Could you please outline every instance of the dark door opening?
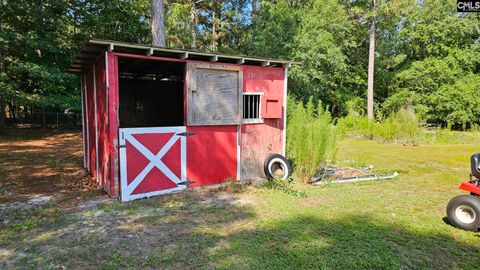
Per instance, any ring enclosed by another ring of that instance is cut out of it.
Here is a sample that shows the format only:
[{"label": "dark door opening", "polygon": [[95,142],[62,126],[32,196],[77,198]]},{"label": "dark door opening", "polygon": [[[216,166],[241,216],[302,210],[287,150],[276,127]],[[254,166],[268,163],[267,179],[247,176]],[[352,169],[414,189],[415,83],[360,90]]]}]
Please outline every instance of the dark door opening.
[{"label": "dark door opening", "polygon": [[184,80],[185,64],[182,62],[158,61],[123,57],[119,57],[118,65],[119,87],[119,119],[121,128],[134,127],[151,127],[174,126],[184,126]]}]

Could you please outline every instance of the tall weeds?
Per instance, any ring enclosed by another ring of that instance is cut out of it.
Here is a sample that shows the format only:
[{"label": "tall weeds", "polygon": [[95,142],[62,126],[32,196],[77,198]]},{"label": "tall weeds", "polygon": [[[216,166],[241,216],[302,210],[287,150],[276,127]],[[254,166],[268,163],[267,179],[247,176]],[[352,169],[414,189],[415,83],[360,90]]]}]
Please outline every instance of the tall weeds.
[{"label": "tall weeds", "polygon": [[289,99],[289,111],[287,129],[287,154],[293,161],[295,176],[305,182],[309,180],[310,178],[326,160],[335,156],[337,149],[335,128],[333,124],[331,115],[328,110],[323,108],[320,103],[315,109],[312,99],[305,105],[301,102],[296,103],[291,99]]},{"label": "tall weeds", "polygon": [[353,113],[350,114],[344,118],[338,120],[338,124],[337,125],[340,133],[355,136],[360,136],[371,139],[382,139],[383,141],[396,142],[400,142],[404,144],[417,144],[422,137],[423,131],[421,124],[415,114],[413,108],[404,108],[392,114],[382,121],[372,121],[363,116]]}]

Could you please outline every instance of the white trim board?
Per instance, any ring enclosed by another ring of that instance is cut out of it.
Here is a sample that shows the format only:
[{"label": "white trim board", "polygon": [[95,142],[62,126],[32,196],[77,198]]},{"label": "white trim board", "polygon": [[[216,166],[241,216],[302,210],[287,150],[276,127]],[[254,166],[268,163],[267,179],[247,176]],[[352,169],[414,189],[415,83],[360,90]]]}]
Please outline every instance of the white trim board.
[{"label": "white trim board", "polygon": [[287,81],[288,75],[288,68],[284,68],[284,87],[283,106],[284,110],[283,111],[283,122],[282,141],[283,142],[282,149],[282,154],[285,158],[286,154],[286,138],[287,118],[287,89],[288,79]]}]

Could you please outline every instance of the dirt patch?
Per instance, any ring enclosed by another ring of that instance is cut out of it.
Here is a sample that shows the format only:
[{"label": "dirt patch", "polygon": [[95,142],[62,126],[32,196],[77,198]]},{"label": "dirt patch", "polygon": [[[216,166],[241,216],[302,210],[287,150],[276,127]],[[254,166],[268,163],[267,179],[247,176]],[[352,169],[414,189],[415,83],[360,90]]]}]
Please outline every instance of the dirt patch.
[{"label": "dirt patch", "polygon": [[364,170],[356,168],[350,167],[338,167],[336,171],[332,174],[331,178],[334,179],[348,178],[352,177],[356,177],[365,176],[369,174]]},{"label": "dirt patch", "polygon": [[53,197],[49,196],[35,195],[30,199],[26,201],[19,201],[1,204],[0,205],[0,213],[3,211],[7,211],[20,209],[24,209],[39,206],[44,205],[50,202],[52,198]]},{"label": "dirt patch", "polygon": [[322,205],[329,201],[329,200],[325,198],[313,197],[309,197],[305,198],[301,198],[297,199],[297,203],[300,205],[305,206],[309,206]]},{"label": "dirt patch", "polygon": [[83,159],[82,138],[80,132],[61,132],[30,130],[11,130],[8,135],[0,137],[0,204],[6,204],[12,202],[27,202],[41,196],[56,198],[64,196],[69,196],[78,192],[93,190],[97,188],[95,181],[91,178],[83,168]]},{"label": "dirt patch", "polygon": [[337,167],[330,166],[323,168],[318,172],[310,179],[309,183],[316,183],[323,180],[334,180],[355,177],[359,177],[366,176],[372,174],[371,170],[371,166],[363,168],[358,166],[358,168],[345,166],[343,167]]}]

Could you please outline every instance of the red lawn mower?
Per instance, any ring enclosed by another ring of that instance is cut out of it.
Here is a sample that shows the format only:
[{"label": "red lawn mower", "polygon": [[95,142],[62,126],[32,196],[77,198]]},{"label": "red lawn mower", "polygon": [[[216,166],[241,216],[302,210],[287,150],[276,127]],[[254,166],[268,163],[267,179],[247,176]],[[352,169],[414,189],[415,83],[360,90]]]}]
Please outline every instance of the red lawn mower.
[{"label": "red lawn mower", "polygon": [[465,230],[474,231],[478,231],[480,224],[480,152],[471,156],[471,168],[470,181],[461,183],[459,188],[470,192],[470,195],[460,195],[453,198],[447,205],[447,215],[450,221],[454,226]]}]

